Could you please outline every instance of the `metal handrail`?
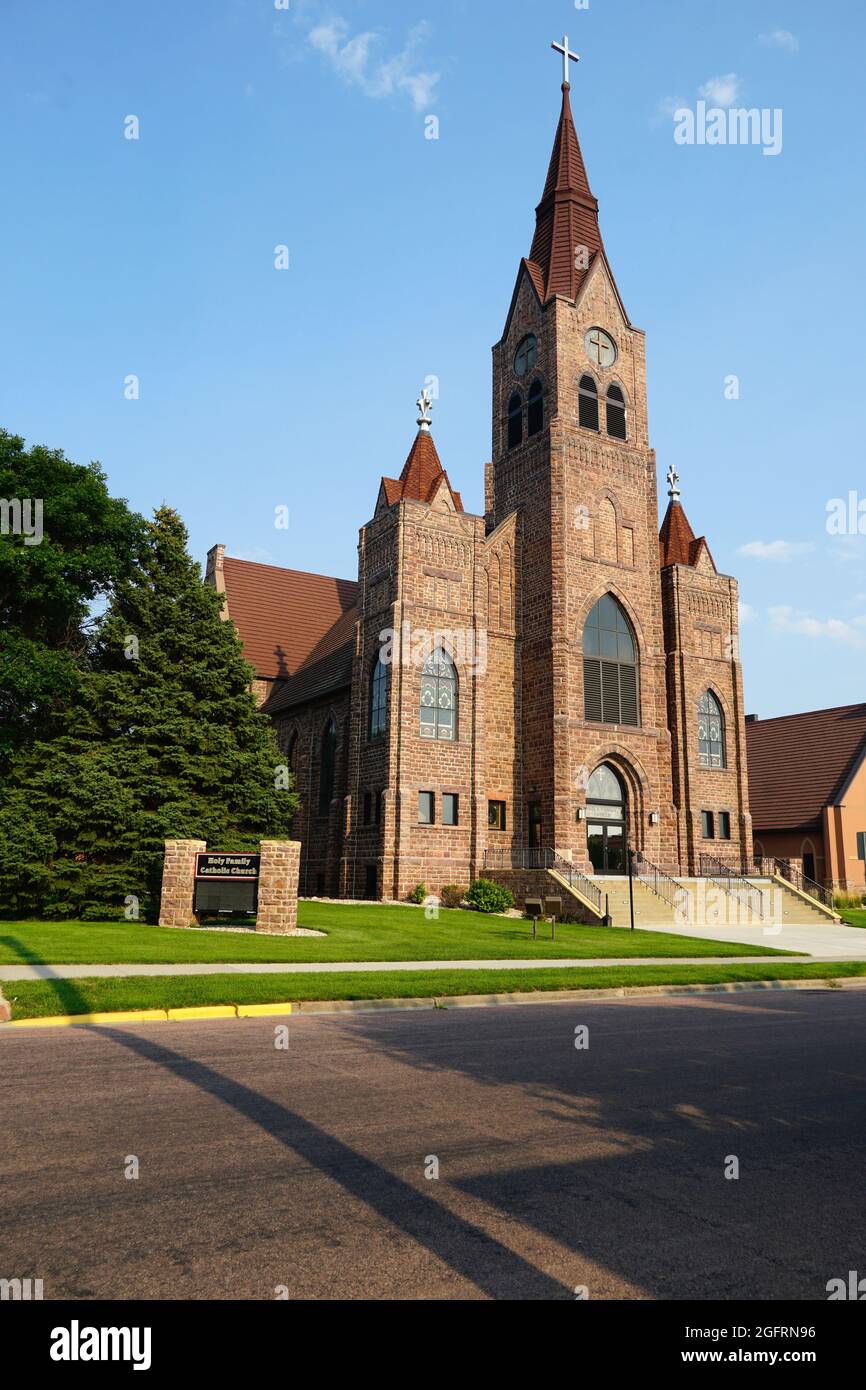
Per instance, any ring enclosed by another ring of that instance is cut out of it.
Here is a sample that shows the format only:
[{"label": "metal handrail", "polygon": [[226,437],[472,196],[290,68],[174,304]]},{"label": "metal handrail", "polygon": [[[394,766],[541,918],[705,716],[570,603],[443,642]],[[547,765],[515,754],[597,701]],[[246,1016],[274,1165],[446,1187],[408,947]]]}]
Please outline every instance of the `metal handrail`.
[{"label": "metal handrail", "polygon": [[547,870],[554,869],[569,882],[570,886],[590,901],[599,915],[603,915],[602,890],[569,861],[558,855],[554,849],[547,847],[490,847],[484,851],[484,867],[492,869],[515,870],[540,869]]},{"label": "metal handrail", "polygon": [[701,876],[716,879],[724,883],[724,891],[733,896],[744,906],[751,911],[756,912],[760,919],[764,919],[764,897],[761,889],[734,871],[731,865],[711,855],[701,853],[700,858]]},{"label": "metal handrail", "polygon": [[649,860],[639,851],[634,851],[632,863],[635,867],[634,876],[664,901],[676,910],[682,902],[682,894],[687,891],[677,880]]},{"label": "metal handrail", "polygon": [[828,889],[809,878],[788,860],[775,859],[774,864],[777,873],[806,895],[813,897],[830,909],[834,909],[833,895]]},{"label": "metal handrail", "polygon": [[602,893],[599,887],[589,878],[575,867],[571,862],[555,855],[552,867],[563,877],[567,878],[569,885],[583,896],[588,899],[600,916],[604,915],[602,907]]}]

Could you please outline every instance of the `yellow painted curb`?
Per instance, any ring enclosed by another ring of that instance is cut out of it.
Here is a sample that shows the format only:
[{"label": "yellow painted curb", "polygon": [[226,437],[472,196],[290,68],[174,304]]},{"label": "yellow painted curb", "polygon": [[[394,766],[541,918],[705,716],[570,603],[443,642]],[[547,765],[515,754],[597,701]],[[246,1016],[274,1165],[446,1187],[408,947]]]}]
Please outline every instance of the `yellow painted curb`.
[{"label": "yellow painted curb", "polygon": [[172,1008],[166,1011],[169,1020],[201,1019],[212,1018],[225,1018],[237,1016],[237,1005],[221,1005],[219,1006],[195,1006]]},{"label": "yellow painted curb", "polygon": [[292,1003],[282,1002],[283,1003],[242,1005],[237,1005],[237,1017],[254,1017],[283,1014],[291,1014],[293,1007]]},{"label": "yellow painted curb", "polygon": [[142,1010],[136,1011],[101,1012],[86,1014],[29,1018],[12,1020],[4,1026],[15,1027],[41,1027],[83,1025],[101,1025],[133,1022],[166,1021],[168,1016],[166,1010]]}]

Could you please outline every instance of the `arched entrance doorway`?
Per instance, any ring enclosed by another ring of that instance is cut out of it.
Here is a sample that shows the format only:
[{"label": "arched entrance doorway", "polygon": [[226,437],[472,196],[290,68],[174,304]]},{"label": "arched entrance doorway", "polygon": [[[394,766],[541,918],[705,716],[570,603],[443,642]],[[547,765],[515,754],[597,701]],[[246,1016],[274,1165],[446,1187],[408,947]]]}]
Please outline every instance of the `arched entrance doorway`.
[{"label": "arched entrance doorway", "polygon": [[627,871],[626,846],[627,803],[624,783],[611,764],[603,763],[592,774],[587,785],[587,844],[589,857],[596,874],[621,875]]}]

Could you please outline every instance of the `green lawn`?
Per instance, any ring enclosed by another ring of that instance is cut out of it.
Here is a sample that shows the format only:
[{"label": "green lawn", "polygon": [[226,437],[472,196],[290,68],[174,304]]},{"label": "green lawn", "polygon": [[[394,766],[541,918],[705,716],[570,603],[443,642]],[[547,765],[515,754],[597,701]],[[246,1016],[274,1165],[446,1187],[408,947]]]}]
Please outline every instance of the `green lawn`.
[{"label": "green lawn", "polygon": [[456,910],[441,910],[438,920],[427,920],[423,908],[380,905],[351,905],[302,902],[299,907],[299,925],[328,932],[324,938],[258,936],[252,933],[168,929],[136,923],[0,922],[0,963],[96,963],[303,962],[477,959],[631,957],[685,957],[795,954],[733,942],[707,941],[662,933],[631,932],[626,929],[559,925],[555,944],[548,939],[533,943],[529,922]]},{"label": "green lawn", "polygon": [[866,928],[866,909],[845,909],[840,911],[843,922],[856,927]]},{"label": "green lawn", "polygon": [[801,979],[840,979],[866,975],[866,962],[826,963],[777,962],[715,966],[689,965],[578,968],[570,969],[386,972],[355,974],[152,977],[8,983],[3,987],[16,1019],[43,1017],[51,1015],[212,1004],[233,1004],[315,1000],[367,1000],[387,998],[442,998],[447,996],[584,989],[598,989],[660,984],[700,984]]}]

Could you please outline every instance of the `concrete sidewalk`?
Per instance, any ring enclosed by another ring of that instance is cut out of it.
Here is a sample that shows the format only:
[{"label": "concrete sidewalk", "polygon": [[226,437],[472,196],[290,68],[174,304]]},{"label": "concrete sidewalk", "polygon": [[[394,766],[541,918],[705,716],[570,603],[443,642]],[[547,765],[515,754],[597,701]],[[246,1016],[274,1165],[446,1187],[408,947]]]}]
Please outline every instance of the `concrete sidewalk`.
[{"label": "concrete sidewalk", "polygon": [[[739,956],[707,957],[647,957],[575,959],[469,960],[291,963],[91,964],[25,965],[0,967],[0,982],[52,979],[111,978],[232,974],[318,974],[392,972],[557,969],[603,967],[705,965],[775,963],[786,959],[778,956]],[[789,958],[790,963],[804,963],[803,959]]]},{"label": "concrete sidewalk", "polygon": [[[717,942],[736,943],[786,951],[801,952],[820,960],[866,960],[866,929],[831,923],[828,919],[827,924],[800,925],[786,924],[778,926],[724,926],[719,924],[708,926],[689,926],[666,925],[662,928],[654,928],[669,934]],[[637,930],[654,930],[640,925]]]}]

